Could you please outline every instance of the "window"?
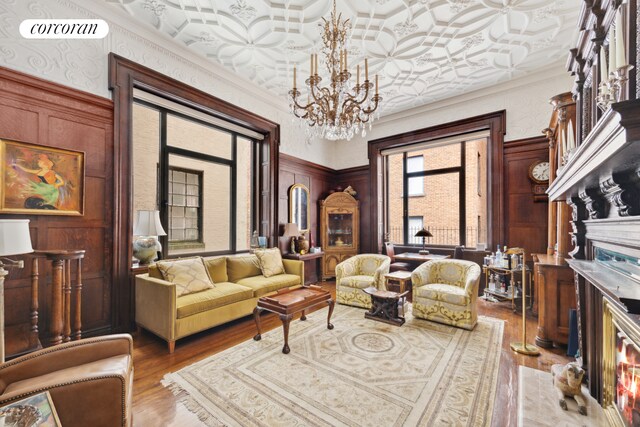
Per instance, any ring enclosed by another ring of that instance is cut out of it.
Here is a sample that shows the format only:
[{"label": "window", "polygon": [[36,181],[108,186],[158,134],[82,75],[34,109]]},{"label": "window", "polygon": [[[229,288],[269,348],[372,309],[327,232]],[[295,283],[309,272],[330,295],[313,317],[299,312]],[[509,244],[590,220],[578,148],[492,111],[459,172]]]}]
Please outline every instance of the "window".
[{"label": "window", "polygon": [[224,254],[248,251],[253,230],[258,229],[257,210],[258,167],[259,161],[258,140],[247,136],[232,128],[226,129],[216,122],[209,122],[206,115],[179,105],[174,109],[168,100],[157,104],[144,98],[135,100],[133,107],[133,135],[134,209],[159,209],[161,220],[167,234],[163,239],[163,258],[196,254]]},{"label": "window", "polygon": [[[417,177],[408,177],[408,196],[424,196],[424,179],[421,175]],[[419,172],[423,171],[424,167],[424,156],[421,155],[417,156],[407,157],[407,173]]]},{"label": "window", "polygon": [[202,218],[201,202],[202,196],[202,171],[198,171],[169,167],[169,223],[168,240],[173,247],[190,248],[203,248],[206,246],[202,242],[201,226]]},{"label": "window", "polygon": [[415,235],[418,231],[422,229],[424,225],[422,216],[410,216],[408,219],[410,243],[415,244],[422,244],[422,238],[418,237],[415,237]]},{"label": "window", "polygon": [[[476,172],[476,177],[480,177],[482,173],[482,157],[480,153],[480,152],[477,153]],[[482,180],[480,179],[476,179],[476,184],[477,195],[480,196],[482,195]]]},{"label": "window", "polygon": [[486,165],[482,165],[486,158],[487,141],[486,137],[467,140],[462,136],[458,138],[450,138],[446,141],[429,141],[382,153],[386,171],[385,186],[385,205],[386,213],[385,226],[390,240],[397,244],[421,244],[423,240],[413,237],[422,226],[426,228],[434,235],[425,241],[430,245],[452,246],[461,245],[475,247],[478,241],[486,242],[487,214]]}]

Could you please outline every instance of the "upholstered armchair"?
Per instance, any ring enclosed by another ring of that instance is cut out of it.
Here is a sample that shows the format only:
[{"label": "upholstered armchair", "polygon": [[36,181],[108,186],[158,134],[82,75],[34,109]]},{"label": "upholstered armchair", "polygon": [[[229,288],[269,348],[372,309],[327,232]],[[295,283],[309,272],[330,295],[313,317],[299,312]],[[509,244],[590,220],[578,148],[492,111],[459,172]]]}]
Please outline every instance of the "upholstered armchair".
[{"label": "upholstered armchair", "polygon": [[371,297],[363,290],[370,287],[374,287],[382,290],[386,289],[384,276],[389,272],[390,259],[387,255],[369,254],[358,254],[342,262],[336,266],[336,296],[337,302],[342,304],[365,308],[371,308]]},{"label": "upholstered armchair", "polygon": [[48,390],[62,425],[66,427],[85,426],[99,427],[132,426],[131,412],[133,372],[133,348],[131,336],[126,334],[120,334],[73,341],[33,352],[0,365],[0,406],[8,404]]},{"label": "upholstered armchair", "polygon": [[413,299],[413,313],[414,317],[430,320],[470,330],[474,328],[477,322],[477,310],[476,303],[481,270],[475,262],[451,259],[429,261],[421,265],[412,273]]}]

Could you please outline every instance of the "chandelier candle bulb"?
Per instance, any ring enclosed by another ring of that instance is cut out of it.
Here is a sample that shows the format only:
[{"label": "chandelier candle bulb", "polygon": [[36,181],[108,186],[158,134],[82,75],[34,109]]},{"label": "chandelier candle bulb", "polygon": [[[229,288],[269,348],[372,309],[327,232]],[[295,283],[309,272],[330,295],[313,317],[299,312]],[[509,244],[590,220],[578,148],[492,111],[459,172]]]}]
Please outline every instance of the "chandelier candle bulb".
[{"label": "chandelier candle bulb", "polygon": [[366,57],[364,61],[365,67],[365,82],[368,81],[368,60]]},{"label": "chandelier candle bulb", "polygon": [[567,128],[567,146],[569,151],[571,151],[575,148],[575,139],[573,133],[573,124],[571,119],[570,118]]},{"label": "chandelier candle bulb", "polygon": [[357,88],[360,84],[360,77],[359,72],[360,74],[360,68],[359,63],[356,68],[356,86]]},{"label": "chandelier candle bulb", "polygon": [[348,68],[347,59],[347,51],[348,50],[344,49],[344,71],[346,72]]},{"label": "chandelier candle bulb", "polygon": [[293,91],[295,92],[297,87],[296,76],[296,67],[294,64],[293,73]]},{"label": "chandelier candle bulb", "polygon": [[622,20],[622,14],[619,8],[616,14],[616,18],[615,37],[616,37],[615,44],[616,48],[615,52],[617,69],[623,67],[627,64],[625,50],[624,36]]},{"label": "chandelier candle bulb", "polygon": [[608,70],[610,74],[615,73],[617,69],[616,58],[616,53],[615,55],[616,50],[615,35],[615,31],[613,27],[611,27],[609,33],[609,64]]},{"label": "chandelier candle bulb", "polygon": [[318,73],[318,54],[314,54],[315,58],[314,64],[315,62],[314,68],[315,74],[317,77]]},{"label": "chandelier candle bulb", "polygon": [[376,89],[375,94],[378,95],[378,76],[376,73],[375,80],[375,87]]},{"label": "chandelier candle bulb", "polygon": [[314,72],[313,74],[313,54],[310,54],[310,77],[313,76]]},{"label": "chandelier candle bulb", "polygon": [[602,45],[600,51],[600,77],[602,82],[606,82],[609,74],[607,69],[607,65],[605,52],[604,45]]}]

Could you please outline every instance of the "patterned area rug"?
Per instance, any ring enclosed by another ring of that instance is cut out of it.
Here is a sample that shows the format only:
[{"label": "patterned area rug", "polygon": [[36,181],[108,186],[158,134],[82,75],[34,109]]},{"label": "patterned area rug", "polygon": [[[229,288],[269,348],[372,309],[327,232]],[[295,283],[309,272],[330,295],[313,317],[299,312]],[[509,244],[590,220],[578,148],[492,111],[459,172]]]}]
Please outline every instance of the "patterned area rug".
[{"label": "patterned area rug", "polygon": [[291,354],[282,354],[282,327],[262,334],[262,341],[248,341],[166,376],[162,383],[179,396],[180,400],[207,425],[252,426],[421,426],[433,425],[490,426],[493,411],[503,331],[503,321],[480,316],[478,326],[471,332],[406,316],[408,321],[401,328],[363,318],[365,310],[337,305],[332,319],[335,329],[326,329],[326,309],[313,312],[304,322],[297,320],[291,323],[290,342]]}]

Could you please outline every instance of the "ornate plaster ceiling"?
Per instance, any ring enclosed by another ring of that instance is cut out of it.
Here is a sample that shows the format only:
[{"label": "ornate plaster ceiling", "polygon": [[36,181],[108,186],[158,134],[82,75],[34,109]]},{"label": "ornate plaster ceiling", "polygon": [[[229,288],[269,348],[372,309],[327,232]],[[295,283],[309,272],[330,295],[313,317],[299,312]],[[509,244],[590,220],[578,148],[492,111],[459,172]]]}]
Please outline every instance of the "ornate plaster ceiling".
[{"label": "ornate plaster ceiling", "polygon": [[[353,73],[357,64],[369,57],[370,74],[380,74],[380,89],[383,100],[382,114],[393,113],[503,82],[547,67],[565,59],[575,35],[579,8],[576,0],[338,0],[337,9],[352,22],[349,63]],[[309,70],[309,53],[318,51],[321,45],[320,22],[331,13],[331,0],[105,0],[115,6],[122,8],[138,20],[151,25],[183,44],[284,99],[292,83],[292,67],[298,65],[299,83]]]}]

